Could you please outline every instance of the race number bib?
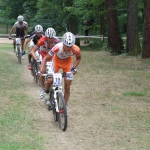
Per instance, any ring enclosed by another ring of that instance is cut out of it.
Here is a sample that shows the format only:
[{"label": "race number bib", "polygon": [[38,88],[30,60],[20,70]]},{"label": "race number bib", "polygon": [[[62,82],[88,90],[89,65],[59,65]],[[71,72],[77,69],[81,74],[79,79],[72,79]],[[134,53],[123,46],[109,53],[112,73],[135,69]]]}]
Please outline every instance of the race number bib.
[{"label": "race number bib", "polygon": [[17,45],[21,44],[21,42],[20,38],[16,38],[16,43]]},{"label": "race number bib", "polygon": [[71,72],[66,72],[66,80],[73,80],[73,73]]},{"label": "race number bib", "polygon": [[62,82],[62,74],[60,73],[57,73],[53,74],[53,85],[56,86],[60,86]]},{"label": "race number bib", "polygon": [[52,62],[47,62],[46,65],[46,70],[47,74],[53,73],[53,71]]}]

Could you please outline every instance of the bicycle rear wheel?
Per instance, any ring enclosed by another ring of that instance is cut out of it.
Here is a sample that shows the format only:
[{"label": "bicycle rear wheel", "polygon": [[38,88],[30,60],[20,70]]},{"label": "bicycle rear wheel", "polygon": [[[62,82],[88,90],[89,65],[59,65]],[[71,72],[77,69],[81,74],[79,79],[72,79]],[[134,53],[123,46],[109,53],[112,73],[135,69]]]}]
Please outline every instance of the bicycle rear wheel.
[{"label": "bicycle rear wheel", "polygon": [[67,116],[67,112],[66,103],[64,97],[61,92],[58,92],[58,100],[57,98],[58,102],[59,114],[59,126],[62,131],[65,131],[67,128],[67,121],[68,123]]},{"label": "bicycle rear wheel", "polygon": [[[53,116],[55,121],[58,121],[58,112],[56,112],[55,104],[54,99],[54,90],[52,88],[50,91],[50,102],[52,109]],[[51,110],[49,105],[48,108],[50,110]]]},{"label": "bicycle rear wheel", "polygon": [[21,53],[19,45],[17,48],[18,56],[17,55],[18,59],[18,63],[21,64]]}]

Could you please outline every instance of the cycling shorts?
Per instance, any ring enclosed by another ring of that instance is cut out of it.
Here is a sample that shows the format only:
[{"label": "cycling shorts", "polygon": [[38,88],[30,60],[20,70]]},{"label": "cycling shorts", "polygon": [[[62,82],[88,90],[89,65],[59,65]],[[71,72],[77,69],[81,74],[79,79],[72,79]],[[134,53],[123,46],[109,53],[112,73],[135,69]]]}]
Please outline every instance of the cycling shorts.
[{"label": "cycling shorts", "polygon": [[65,72],[69,72],[71,70],[72,66],[72,57],[70,57],[66,59],[63,59],[65,60],[58,58],[55,54],[53,57],[53,64],[55,73],[56,73],[60,70],[58,69],[62,69],[64,73]]},{"label": "cycling shorts", "polygon": [[29,46],[30,47],[34,47],[34,45],[35,45],[33,41],[31,39]]}]

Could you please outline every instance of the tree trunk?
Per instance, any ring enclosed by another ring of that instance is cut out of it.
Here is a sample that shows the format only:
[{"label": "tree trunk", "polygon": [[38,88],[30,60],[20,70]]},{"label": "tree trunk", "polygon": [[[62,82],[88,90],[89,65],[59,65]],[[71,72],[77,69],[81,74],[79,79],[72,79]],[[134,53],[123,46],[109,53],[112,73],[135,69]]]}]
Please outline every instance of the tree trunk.
[{"label": "tree trunk", "polygon": [[123,48],[123,43],[119,30],[119,28],[117,14],[116,10],[115,6],[116,8],[116,4],[115,0],[106,0],[107,17],[108,29],[108,45],[112,50],[113,53],[118,53],[122,52]]},{"label": "tree trunk", "polygon": [[144,21],[143,36],[143,45],[142,58],[150,58],[150,0],[145,0],[144,13]]},{"label": "tree trunk", "polygon": [[128,15],[127,19],[128,17],[127,22],[127,36],[126,49],[126,53],[127,51],[130,55],[134,55],[135,56],[141,53],[141,49],[139,37],[138,28],[138,7],[137,0],[128,0],[128,11],[127,15]]},{"label": "tree trunk", "polygon": [[[76,16],[71,16],[69,19],[68,25],[69,23],[70,32],[71,32],[75,35],[79,34],[78,33],[78,22],[77,24]],[[80,39],[78,38],[76,38],[76,40],[75,44],[78,46],[80,46]]]}]

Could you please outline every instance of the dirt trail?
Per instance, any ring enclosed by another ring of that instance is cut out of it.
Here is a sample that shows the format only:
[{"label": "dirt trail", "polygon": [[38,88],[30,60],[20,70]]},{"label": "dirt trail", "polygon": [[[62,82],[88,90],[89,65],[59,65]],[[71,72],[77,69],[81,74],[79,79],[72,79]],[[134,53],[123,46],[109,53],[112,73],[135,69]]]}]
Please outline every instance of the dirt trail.
[{"label": "dirt trail", "polygon": [[[82,109],[84,104],[79,105],[82,99],[79,99],[79,97],[83,98],[82,94],[86,92],[82,91],[75,88],[78,87],[80,80],[74,80],[73,83],[71,91],[78,92],[76,93],[72,92],[69,103],[68,110],[69,111],[68,126],[67,131],[63,132],[59,129],[58,123],[54,122],[53,115],[52,117],[52,112],[48,110],[44,100],[39,98],[39,93],[41,88],[34,82],[30,72],[27,67],[28,62],[27,59],[27,55],[25,55],[25,59],[22,61],[23,73],[24,90],[26,94],[30,97],[31,101],[30,108],[31,113],[35,116],[36,120],[34,127],[36,131],[38,131],[40,135],[44,136],[45,138],[44,142],[45,150],[51,149],[60,150],[60,149],[65,150],[71,150],[69,149],[78,150],[91,149],[93,146],[92,141],[93,136],[97,136],[92,134],[93,130],[89,129],[93,126],[87,126],[89,117],[85,118],[86,112],[87,114],[86,109]],[[94,144],[96,147],[93,149],[100,149]],[[95,141],[99,142],[98,141],[97,137],[94,141]]]}]

